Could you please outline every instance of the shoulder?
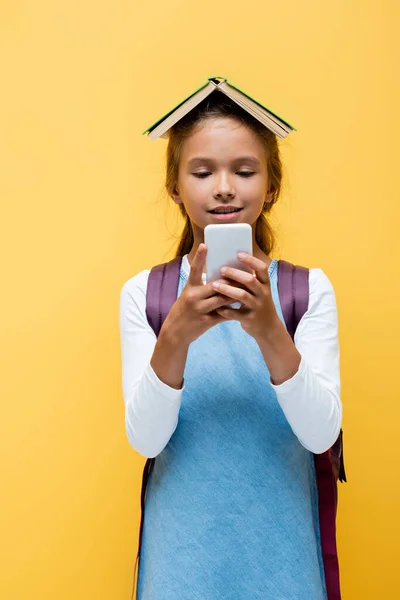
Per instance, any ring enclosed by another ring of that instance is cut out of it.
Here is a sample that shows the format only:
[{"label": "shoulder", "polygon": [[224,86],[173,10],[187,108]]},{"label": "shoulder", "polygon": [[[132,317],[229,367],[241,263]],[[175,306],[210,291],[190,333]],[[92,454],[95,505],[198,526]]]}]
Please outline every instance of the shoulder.
[{"label": "shoulder", "polygon": [[120,312],[121,318],[127,316],[134,318],[134,315],[141,318],[145,318],[146,304],[146,297],[148,278],[150,273],[150,269],[146,269],[129,278],[123,285],[120,292]]},{"label": "shoulder", "polygon": [[337,321],[337,311],[335,290],[332,283],[324,271],[319,268],[313,268],[309,270],[309,297],[308,308],[302,320],[306,322],[316,320],[328,321],[334,325]]},{"label": "shoulder", "polygon": [[324,271],[320,268],[310,268],[309,271],[309,285],[310,295],[313,294],[329,293],[334,295],[334,289],[332,283]]},{"label": "shoulder", "polygon": [[319,268],[313,268],[309,270],[309,295],[308,308],[300,320],[295,333],[295,343],[298,348],[308,356],[308,350],[307,345],[310,345],[310,352],[318,344],[319,352],[322,352],[320,343],[324,343],[326,347],[336,347],[338,339],[338,316],[335,293],[332,283],[324,271]]},{"label": "shoulder", "polygon": [[148,278],[150,273],[150,269],[146,269],[141,271],[127,280],[122,286],[120,294],[121,298],[125,296],[137,297],[146,294]]},{"label": "shoulder", "polygon": [[308,308],[310,309],[315,305],[320,303],[322,299],[327,299],[331,302],[335,302],[335,292],[332,283],[324,271],[320,268],[309,268],[304,266],[300,269],[306,269],[308,272],[308,285],[309,295]]}]

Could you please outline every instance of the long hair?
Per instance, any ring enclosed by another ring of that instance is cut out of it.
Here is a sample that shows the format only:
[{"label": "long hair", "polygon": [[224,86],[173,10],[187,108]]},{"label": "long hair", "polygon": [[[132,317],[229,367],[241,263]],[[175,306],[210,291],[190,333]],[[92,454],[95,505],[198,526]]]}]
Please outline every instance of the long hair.
[{"label": "long hair", "polygon": [[[282,166],[277,138],[272,132],[222,93],[214,92],[191,111],[170,129],[166,157],[166,172],[165,187],[169,196],[173,197],[173,192],[177,184],[182,147],[184,142],[201,122],[207,119],[226,117],[233,118],[248,127],[258,135],[265,152],[270,190],[273,194],[271,202],[264,204],[262,212],[257,219],[255,231],[255,238],[258,245],[265,254],[269,255],[274,248],[275,240],[273,231],[267,216],[278,199],[281,191],[282,175]],[[182,203],[178,206],[185,221],[177,251],[175,256],[182,256],[189,253],[194,243],[194,237],[191,222]]]}]

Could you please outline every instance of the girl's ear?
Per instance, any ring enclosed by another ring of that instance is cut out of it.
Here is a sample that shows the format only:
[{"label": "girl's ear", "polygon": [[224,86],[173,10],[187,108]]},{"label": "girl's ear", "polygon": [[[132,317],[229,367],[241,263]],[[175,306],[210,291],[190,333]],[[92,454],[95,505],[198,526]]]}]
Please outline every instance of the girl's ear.
[{"label": "girl's ear", "polygon": [[179,192],[176,186],[173,188],[172,195],[171,193],[173,201],[177,204],[182,204],[182,200],[179,194]]},{"label": "girl's ear", "polygon": [[269,189],[266,195],[265,202],[265,204],[268,204],[272,202],[274,198],[274,190]]}]

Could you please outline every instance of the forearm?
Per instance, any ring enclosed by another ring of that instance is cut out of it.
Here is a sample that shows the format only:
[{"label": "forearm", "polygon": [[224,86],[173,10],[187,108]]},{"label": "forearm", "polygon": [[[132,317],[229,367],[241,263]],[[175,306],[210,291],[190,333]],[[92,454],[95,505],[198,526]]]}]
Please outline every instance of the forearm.
[{"label": "forearm", "polygon": [[188,348],[181,340],[169,335],[168,329],[162,329],[155,344],[152,355],[144,370],[143,374],[133,389],[126,406],[126,426],[129,440],[133,448],[145,456],[150,457],[155,457],[164,449],[175,430],[177,425],[183,388],[183,374],[185,366]]},{"label": "forearm", "polygon": [[130,392],[125,394],[125,422],[128,439],[132,448],[144,456],[150,458],[157,456],[165,447],[177,427],[182,394],[181,390],[176,390],[165,385],[160,381],[148,362],[142,375]]},{"label": "forearm", "polygon": [[278,401],[293,431],[303,446],[315,454],[323,453],[334,444],[339,434],[342,420],[342,408],[338,388],[325,382],[307,363],[303,356],[299,368],[295,376],[281,385],[274,386]]},{"label": "forearm", "polygon": [[183,387],[183,376],[186,363],[189,345],[177,335],[172,333],[166,322],[159,334],[150,363],[158,378],[164,383],[170,387],[179,390]]},{"label": "forearm", "polygon": [[275,390],[278,401],[293,431],[302,445],[312,452],[318,454],[323,452],[333,445],[336,440],[340,430],[342,415],[338,386],[324,380],[320,373],[314,372],[299,352],[282,324],[284,331],[279,327],[270,329],[269,333],[261,339],[257,340],[270,373],[271,383]]},{"label": "forearm", "polygon": [[271,382],[275,385],[280,385],[294,376],[297,372],[301,361],[301,357],[284,325],[277,315],[277,321],[260,337],[256,339],[270,374]]},{"label": "forearm", "polygon": [[[169,341],[170,336],[165,336],[166,328],[162,327],[158,340],[151,329],[146,316],[146,295],[147,273],[143,272],[126,283],[121,290],[120,305],[120,322],[123,396],[125,407],[125,422],[128,440],[133,449],[144,456],[150,458],[157,456],[167,445],[177,426],[183,390],[182,381],[187,351],[182,340],[174,342]],[[177,328],[174,323],[171,330],[176,334]],[[153,355],[155,368],[152,367]]]}]

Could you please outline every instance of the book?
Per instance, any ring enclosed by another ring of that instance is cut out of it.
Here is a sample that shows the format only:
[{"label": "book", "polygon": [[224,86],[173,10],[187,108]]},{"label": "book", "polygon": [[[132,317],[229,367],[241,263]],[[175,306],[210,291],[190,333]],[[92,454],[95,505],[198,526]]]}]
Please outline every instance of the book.
[{"label": "book", "polygon": [[160,137],[167,138],[169,129],[199,104],[212,93],[216,92],[223,93],[251,115],[259,121],[281,139],[285,138],[292,130],[297,131],[295,127],[291,125],[281,117],[231,83],[226,78],[220,77],[209,77],[207,82],[186,98],[143,132],[143,135],[147,133],[149,138],[153,140]]}]

